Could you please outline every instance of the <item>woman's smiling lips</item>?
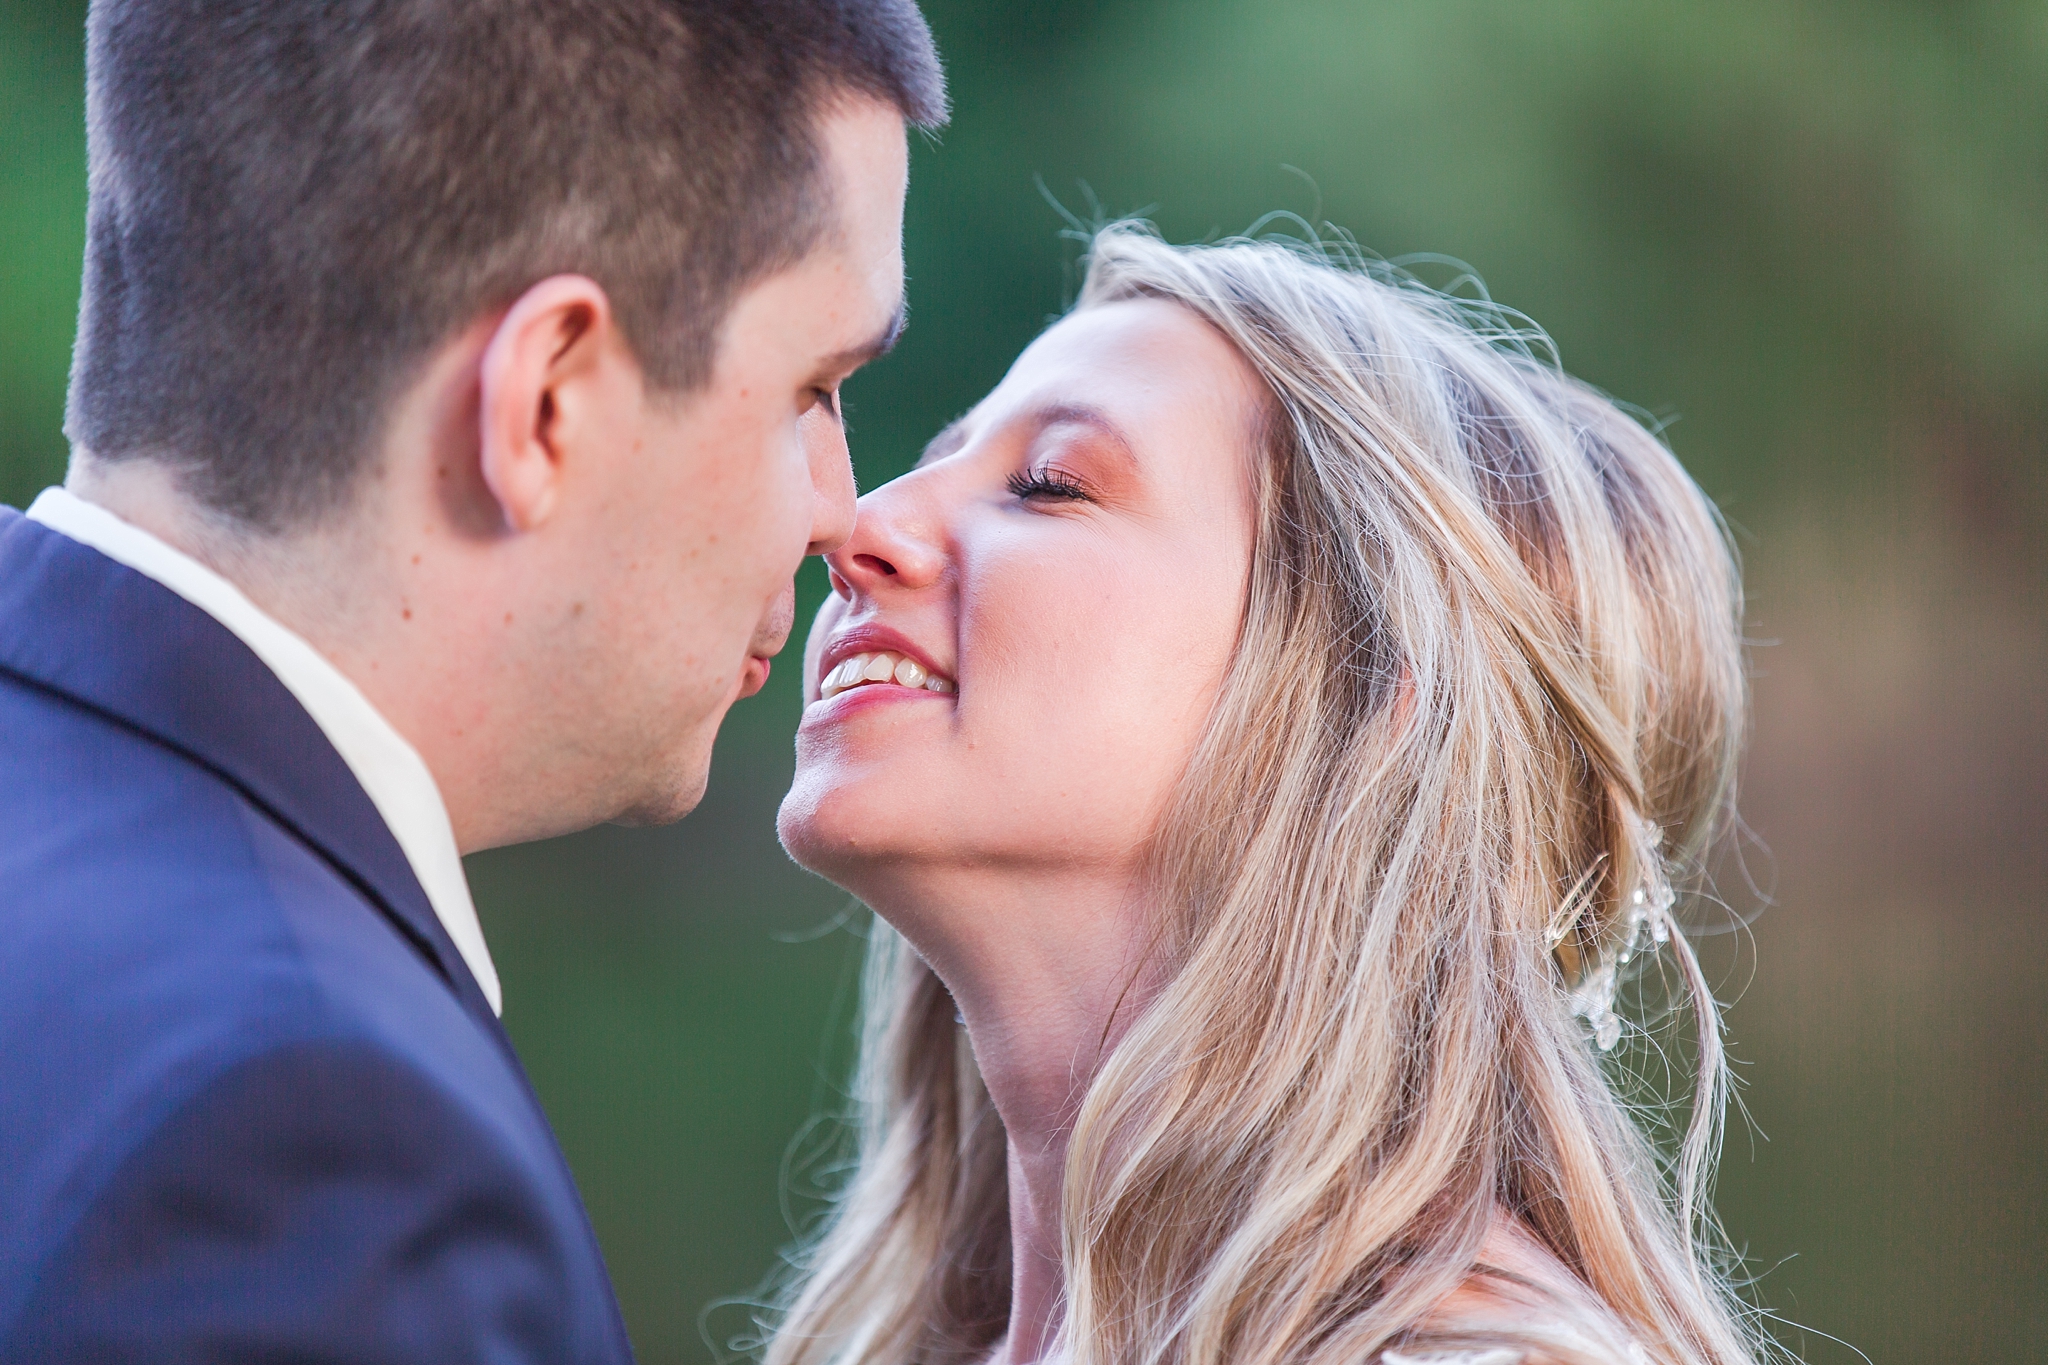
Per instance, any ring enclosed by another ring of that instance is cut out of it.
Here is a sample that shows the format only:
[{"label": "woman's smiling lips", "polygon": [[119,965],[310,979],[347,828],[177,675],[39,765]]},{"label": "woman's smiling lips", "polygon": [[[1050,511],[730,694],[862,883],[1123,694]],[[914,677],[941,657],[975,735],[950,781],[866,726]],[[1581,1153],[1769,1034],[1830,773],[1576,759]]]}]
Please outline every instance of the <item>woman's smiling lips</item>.
[{"label": "woman's smiling lips", "polygon": [[892,694],[902,699],[914,696],[947,696],[956,692],[956,683],[905,637],[886,627],[870,624],[846,630],[833,639],[821,658],[817,703],[827,702],[844,693],[857,691]]}]

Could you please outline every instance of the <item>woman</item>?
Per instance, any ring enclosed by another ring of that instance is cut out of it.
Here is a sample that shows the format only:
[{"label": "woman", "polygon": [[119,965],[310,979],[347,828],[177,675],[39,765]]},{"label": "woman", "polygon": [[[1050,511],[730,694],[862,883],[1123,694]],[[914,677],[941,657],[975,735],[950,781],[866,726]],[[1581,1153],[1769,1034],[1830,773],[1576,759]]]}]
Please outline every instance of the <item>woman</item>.
[{"label": "woman", "polygon": [[[855,892],[880,915],[866,1007],[859,1163],[768,1344],[769,1365],[961,1365],[1466,1361],[1749,1362],[1763,1349],[1700,1241],[1723,1082],[1717,1009],[1672,918],[1669,878],[1695,865],[1727,804],[1744,704],[1738,580],[1713,510],[1665,448],[1611,403],[1542,362],[1502,317],[1334,254],[1266,242],[1177,249],[1126,223],[1096,237],[1080,306],[1030,347],[995,392],[932,443],[917,470],[866,497],[809,646],[810,692],[780,833],[797,860]],[[1678,1158],[1663,1165],[1603,1073],[1617,970],[1640,952],[1674,967],[1697,1019],[1698,1101]]]}]

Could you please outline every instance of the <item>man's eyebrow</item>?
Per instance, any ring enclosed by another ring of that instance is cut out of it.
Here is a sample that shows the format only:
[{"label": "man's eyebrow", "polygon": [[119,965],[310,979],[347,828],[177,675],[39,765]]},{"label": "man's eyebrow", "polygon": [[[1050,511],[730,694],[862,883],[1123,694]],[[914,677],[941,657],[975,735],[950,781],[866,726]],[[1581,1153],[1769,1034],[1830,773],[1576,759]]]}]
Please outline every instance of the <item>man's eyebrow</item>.
[{"label": "man's eyebrow", "polygon": [[907,322],[907,300],[900,299],[889,321],[873,339],[862,345],[826,357],[819,364],[820,373],[851,371],[888,353],[901,337]]}]

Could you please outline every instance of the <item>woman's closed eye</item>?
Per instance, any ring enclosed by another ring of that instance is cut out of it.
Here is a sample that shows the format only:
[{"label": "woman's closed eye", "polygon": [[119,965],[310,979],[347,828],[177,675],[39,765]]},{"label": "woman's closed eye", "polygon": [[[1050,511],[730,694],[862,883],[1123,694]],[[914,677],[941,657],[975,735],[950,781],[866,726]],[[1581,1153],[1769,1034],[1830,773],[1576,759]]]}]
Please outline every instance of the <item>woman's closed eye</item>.
[{"label": "woman's closed eye", "polygon": [[1007,490],[1021,501],[1094,501],[1093,496],[1085,484],[1075,476],[1052,465],[1044,468],[1013,473],[1006,481]]}]

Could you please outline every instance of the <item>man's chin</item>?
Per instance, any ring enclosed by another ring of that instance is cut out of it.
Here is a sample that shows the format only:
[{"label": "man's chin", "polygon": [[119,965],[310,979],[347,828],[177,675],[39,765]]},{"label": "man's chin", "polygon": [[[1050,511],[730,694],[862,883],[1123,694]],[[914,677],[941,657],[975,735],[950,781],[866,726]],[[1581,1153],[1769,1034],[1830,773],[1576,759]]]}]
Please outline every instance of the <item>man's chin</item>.
[{"label": "man's chin", "polygon": [[685,745],[683,753],[670,752],[668,762],[640,769],[633,789],[617,793],[624,799],[608,822],[626,827],[651,827],[671,824],[688,816],[702,801],[707,791],[713,745],[707,740]]},{"label": "man's chin", "polygon": [[699,770],[692,780],[665,791],[648,795],[613,817],[611,823],[627,827],[656,827],[673,823],[687,817],[701,802],[708,786],[708,770]]}]

